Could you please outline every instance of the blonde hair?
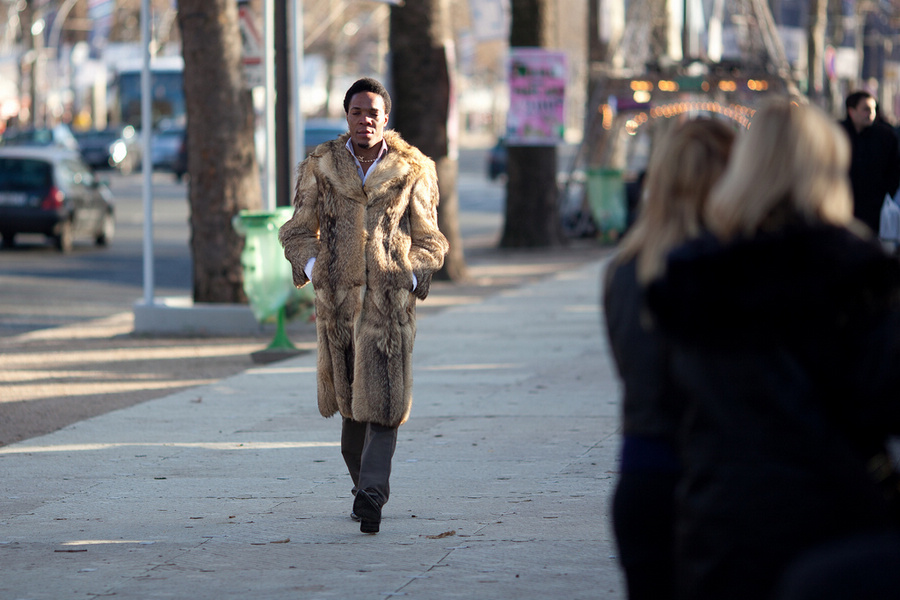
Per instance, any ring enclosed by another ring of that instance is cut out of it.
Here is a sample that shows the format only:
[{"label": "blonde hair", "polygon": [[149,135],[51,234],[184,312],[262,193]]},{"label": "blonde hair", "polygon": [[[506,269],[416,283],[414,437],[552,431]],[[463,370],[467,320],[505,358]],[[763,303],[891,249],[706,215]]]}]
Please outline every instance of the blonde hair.
[{"label": "blonde hair", "polygon": [[647,283],[663,273],[667,253],[681,243],[699,234],[703,228],[702,213],[711,189],[724,172],[735,135],[734,129],[716,119],[697,119],[683,123],[658,142],[651,156],[645,181],[644,192],[639,215],[632,229],[623,239],[618,260],[623,262],[633,257],[637,260],[637,278],[642,283]]},{"label": "blonde hair", "polygon": [[749,130],[736,145],[730,167],[712,193],[707,207],[706,220],[710,230],[720,238],[729,239],[738,236],[750,236],[761,229],[775,229],[798,217],[805,220],[847,225],[852,222],[852,199],[848,177],[850,146],[846,136],[832,120],[815,106],[798,104],[787,99],[778,99],[769,102],[755,114]]}]

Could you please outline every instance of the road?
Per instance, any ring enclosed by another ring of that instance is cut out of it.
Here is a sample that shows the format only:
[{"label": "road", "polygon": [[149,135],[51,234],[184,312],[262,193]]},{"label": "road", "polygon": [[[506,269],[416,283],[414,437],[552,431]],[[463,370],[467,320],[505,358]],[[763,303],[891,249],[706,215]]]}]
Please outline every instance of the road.
[{"label": "road", "polygon": [[[110,247],[96,247],[91,240],[78,239],[71,254],[61,255],[41,236],[18,235],[15,248],[0,249],[0,338],[34,330],[68,324],[82,320],[101,317],[127,310],[143,295],[143,205],[141,197],[142,180],[140,174],[125,176],[101,173],[101,179],[107,179],[115,200],[116,218],[116,235]],[[172,174],[158,173],[153,177],[155,236],[155,263],[157,291],[159,295],[183,295],[190,292],[191,283],[187,217],[186,184],[175,182]]]},{"label": "road", "polygon": [[[103,172],[100,177],[107,180],[115,198],[116,216],[116,235],[110,247],[97,247],[89,240],[77,240],[73,253],[61,255],[41,236],[17,236],[17,247],[0,249],[0,338],[130,311],[144,295],[143,266],[143,225],[142,174],[124,175]],[[168,173],[155,173],[152,179],[154,210],[154,296],[190,296],[192,287],[191,270],[188,187]],[[502,220],[505,190],[502,181],[489,182],[484,173],[485,150],[475,149],[461,151],[459,184],[460,200],[460,225],[463,236],[475,243],[492,244]]]}]

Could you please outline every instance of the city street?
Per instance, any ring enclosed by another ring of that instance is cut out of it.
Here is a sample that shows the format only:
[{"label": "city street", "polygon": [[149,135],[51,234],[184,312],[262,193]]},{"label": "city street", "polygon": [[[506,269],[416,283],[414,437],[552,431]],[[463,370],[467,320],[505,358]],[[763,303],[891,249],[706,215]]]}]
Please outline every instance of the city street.
[{"label": "city street", "polygon": [[[496,247],[502,222],[504,184],[486,181],[475,154],[474,168],[460,175],[460,218],[471,279],[459,284],[436,282],[421,309],[415,359],[416,405],[398,443],[392,498],[380,534],[366,537],[349,517],[349,483],[337,448],[340,420],[319,418],[315,409],[314,352],[266,366],[253,365],[249,353],[265,346],[267,338],[209,339],[140,338],[131,334],[131,305],[141,292],[139,176],[112,180],[120,205],[120,238],[107,250],[81,245],[69,256],[59,255],[38,241],[0,252],[2,312],[20,316],[0,339],[0,454],[4,475],[0,491],[1,597],[38,599],[115,597],[138,600],[179,597],[215,600],[226,598],[379,598],[620,599],[624,594],[605,508],[613,484],[618,437],[618,391],[603,340],[598,297],[603,260],[611,252],[593,240],[578,240],[566,248],[505,251]],[[158,174],[158,249],[168,262],[166,293],[189,293],[185,188]],[[314,349],[314,329],[300,325],[291,338],[302,351]],[[39,303],[18,285],[55,296]]]},{"label": "city street", "polygon": [[[75,422],[239,373],[253,366],[251,354],[266,347],[272,338],[272,326],[265,327],[257,336],[202,338],[133,335],[133,304],[142,297],[141,182],[140,175],[109,178],[116,197],[119,219],[117,238],[108,249],[80,243],[70,255],[60,255],[40,238],[22,238],[20,247],[0,251],[0,446],[52,431]],[[503,220],[504,182],[489,182],[484,174],[484,152],[476,150],[462,152],[459,183],[460,219],[469,276],[467,282],[433,282],[429,298],[418,306],[417,313],[425,318],[451,307],[479,302],[488,297],[596,259],[610,251],[590,239],[578,240],[567,247],[542,250],[507,251],[496,248]],[[172,176],[162,172],[154,177],[156,226],[155,231],[157,296],[190,296],[186,184],[176,184]],[[313,349],[315,333],[312,323],[290,321],[287,328],[293,343],[302,349]]]},{"label": "city street", "polygon": [[[90,240],[78,239],[71,254],[61,255],[41,236],[18,235],[16,247],[0,249],[0,337],[102,317],[118,312],[131,310],[133,303],[143,296],[143,224],[142,177],[139,173],[125,176],[112,172],[99,172],[100,179],[107,180],[114,199],[116,214],[116,235],[110,247],[96,247]],[[189,295],[191,285],[187,191],[186,184],[176,182],[170,173],[156,173],[153,178],[154,206],[154,245],[156,286],[157,295]]]},{"label": "city street", "polygon": [[378,535],[364,535],[350,516],[352,486],[339,452],[340,419],[321,419],[315,405],[315,354],[311,353],[178,391],[170,390],[147,402],[78,422],[53,433],[0,447],[0,565],[0,597],[40,600],[114,598],[136,600],[179,598],[210,600],[259,598],[268,600],[405,598],[411,600],[469,599],[518,600],[625,598],[606,508],[615,478],[618,443],[618,388],[602,333],[598,294],[602,260],[550,262],[540,253],[492,264],[494,273],[531,271],[536,280],[426,316],[419,323],[414,361],[415,397],[411,419],[400,430],[391,483],[391,497]]},{"label": "city street", "polygon": [[[142,175],[137,173],[126,176],[113,172],[99,172],[100,179],[107,180],[114,196],[116,211],[116,236],[109,248],[97,247],[89,240],[78,240],[72,254],[61,255],[41,236],[18,235],[16,248],[0,248],[0,338],[45,328],[69,324],[131,310],[134,302],[143,298],[143,224]],[[161,172],[153,175],[155,297],[189,296],[191,292],[191,270],[188,192],[188,184],[176,182],[172,174]],[[460,160],[460,224],[463,236],[477,244],[493,244],[502,218],[504,190],[503,181],[490,182],[485,175],[485,150],[463,150]]]}]

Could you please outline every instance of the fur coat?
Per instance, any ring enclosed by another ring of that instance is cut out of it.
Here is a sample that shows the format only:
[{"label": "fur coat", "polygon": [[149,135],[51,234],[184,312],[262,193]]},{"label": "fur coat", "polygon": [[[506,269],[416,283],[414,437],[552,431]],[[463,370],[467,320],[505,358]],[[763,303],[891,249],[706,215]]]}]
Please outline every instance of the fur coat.
[{"label": "fur coat", "polygon": [[[449,246],[437,226],[438,184],[434,163],[392,131],[383,132],[389,150],[369,172],[364,186],[353,157],[345,146],[349,133],[317,147],[300,165],[294,200],[295,215],[278,232],[286,257],[292,265],[294,283],[299,287],[309,282],[304,270],[310,258],[316,258],[311,275],[316,294],[318,405],[322,415],[328,417],[337,413],[357,421],[397,426],[407,420],[412,404],[412,351],[416,331],[415,298],[426,299],[433,273],[441,267]],[[413,291],[414,274],[418,284]]]}]

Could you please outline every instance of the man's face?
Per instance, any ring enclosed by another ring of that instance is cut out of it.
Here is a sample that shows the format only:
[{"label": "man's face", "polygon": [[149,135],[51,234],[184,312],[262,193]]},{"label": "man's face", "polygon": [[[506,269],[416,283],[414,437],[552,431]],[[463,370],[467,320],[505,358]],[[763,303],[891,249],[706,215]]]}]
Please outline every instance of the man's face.
[{"label": "man's face", "polygon": [[348,128],[354,143],[361,149],[371,148],[381,143],[383,136],[383,132],[389,116],[385,111],[384,99],[379,95],[372,92],[360,92],[351,97],[348,108],[347,116]]},{"label": "man's face", "polygon": [[862,98],[855,108],[848,108],[848,114],[857,131],[861,131],[874,123],[876,112],[876,102],[874,98]]}]

